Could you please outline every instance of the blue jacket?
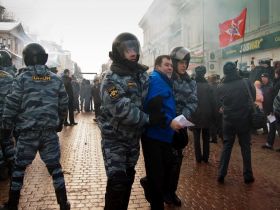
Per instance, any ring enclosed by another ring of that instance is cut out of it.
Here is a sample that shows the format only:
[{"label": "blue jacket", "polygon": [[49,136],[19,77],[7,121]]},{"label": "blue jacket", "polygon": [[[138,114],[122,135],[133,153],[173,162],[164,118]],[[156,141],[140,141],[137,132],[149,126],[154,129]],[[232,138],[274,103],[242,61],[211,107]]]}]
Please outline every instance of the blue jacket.
[{"label": "blue jacket", "polygon": [[151,99],[157,96],[162,96],[163,98],[163,106],[161,111],[165,112],[165,115],[167,119],[167,120],[166,124],[168,125],[164,129],[158,126],[151,126],[147,127],[146,132],[146,136],[150,138],[164,142],[166,142],[171,143],[173,138],[174,132],[171,128],[170,125],[171,121],[176,117],[176,110],[174,97],[173,95],[172,84],[171,80],[165,75],[162,73],[156,70],[154,70],[151,74],[149,78],[149,91],[144,103],[144,109],[147,113],[147,105]]}]

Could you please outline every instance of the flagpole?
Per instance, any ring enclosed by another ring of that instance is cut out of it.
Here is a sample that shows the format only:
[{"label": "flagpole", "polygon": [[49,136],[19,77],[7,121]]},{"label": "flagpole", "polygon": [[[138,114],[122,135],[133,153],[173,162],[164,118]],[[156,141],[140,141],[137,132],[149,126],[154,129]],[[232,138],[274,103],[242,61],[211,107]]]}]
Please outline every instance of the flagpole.
[{"label": "flagpole", "polygon": [[245,34],[244,34],[241,45],[241,59],[240,64],[242,65],[243,49],[242,49],[244,42]]},{"label": "flagpole", "polygon": [[205,62],[205,53],[204,52],[205,48],[204,44],[205,46],[205,42],[204,27],[204,23],[205,25],[204,20],[204,0],[202,0],[202,11],[203,17],[201,18],[203,18],[202,22],[203,32],[202,37],[203,35],[202,39],[203,43],[202,42],[203,57],[203,64],[206,65]]},{"label": "flagpole", "polygon": [[[245,26],[244,30],[243,39],[242,40],[241,47],[243,47],[245,36],[246,24],[245,24],[244,28]],[[243,49],[241,49],[241,61],[240,62],[242,66]],[[246,23],[247,13],[247,9],[246,7],[246,11],[245,15],[246,13],[245,18],[245,23]]]}]

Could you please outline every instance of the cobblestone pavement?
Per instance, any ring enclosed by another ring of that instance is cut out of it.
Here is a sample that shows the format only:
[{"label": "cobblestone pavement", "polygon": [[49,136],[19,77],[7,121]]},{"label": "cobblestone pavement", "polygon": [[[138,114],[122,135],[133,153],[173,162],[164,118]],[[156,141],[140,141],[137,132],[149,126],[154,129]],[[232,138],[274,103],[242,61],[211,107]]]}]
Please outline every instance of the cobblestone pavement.
[{"label": "cobblestone pavement", "polygon": [[[178,189],[178,194],[182,198],[183,204],[181,208],[176,208],[172,206],[166,206],[167,210],[178,209],[185,210],[194,209],[280,209],[280,153],[273,151],[261,149],[261,145],[265,142],[265,135],[253,136],[252,145],[252,159],[254,175],[256,179],[255,183],[248,185],[243,184],[242,167],[242,160],[240,152],[240,147],[236,144],[233,150],[228,172],[224,185],[217,184],[216,180],[220,151],[222,147],[221,141],[217,144],[211,144],[211,151],[208,165],[204,163],[198,164],[195,161],[192,140],[184,152],[184,158],[181,172],[180,183]],[[100,132],[93,120],[94,115],[82,113],[76,115],[77,126],[67,127],[60,133],[60,137],[62,156],[61,160],[65,176],[68,194],[69,199],[73,209],[82,210],[90,209],[95,210],[103,209],[104,203],[104,196],[106,184],[106,178],[101,151],[100,140]],[[51,178],[38,155],[32,165],[27,168],[23,189],[21,193],[20,208],[25,210],[40,209],[44,210],[49,209],[58,209]],[[129,209],[144,210],[148,210],[149,206],[144,198],[143,191],[138,181],[145,173],[142,155],[138,161],[136,177],[129,205]],[[2,203],[7,200],[8,188],[8,180],[0,183],[0,202]],[[275,148],[280,148],[280,140],[276,138]]]}]

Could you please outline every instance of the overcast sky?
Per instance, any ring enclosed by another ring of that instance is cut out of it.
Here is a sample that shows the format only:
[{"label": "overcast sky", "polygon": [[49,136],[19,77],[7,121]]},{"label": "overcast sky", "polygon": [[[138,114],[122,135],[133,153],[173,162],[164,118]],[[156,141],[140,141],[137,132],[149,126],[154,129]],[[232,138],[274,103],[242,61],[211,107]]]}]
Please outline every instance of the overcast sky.
[{"label": "overcast sky", "polygon": [[121,32],[130,32],[136,35],[141,43],[143,38],[142,29],[137,25],[151,4],[153,0],[0,0],[0,1],[6,8],[14,13],[15,17],[19,19],[27,27],[29,31],[38,35],[42,39],[54,41],[62,45],[65,50],[71,51],[73,60],[77,62],[84,72],[99,72],[101,68],[101,64],[107,62],[108,58],[108,52],[110,51],[113,39]]}]

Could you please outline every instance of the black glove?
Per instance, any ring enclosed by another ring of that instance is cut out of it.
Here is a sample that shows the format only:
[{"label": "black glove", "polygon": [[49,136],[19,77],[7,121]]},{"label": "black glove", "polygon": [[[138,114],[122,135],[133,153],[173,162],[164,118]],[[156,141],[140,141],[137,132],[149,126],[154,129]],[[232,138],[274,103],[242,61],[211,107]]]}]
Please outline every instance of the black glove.
[{"label": "black glove", "polygon": [[153,98],[152,98],[147,105],[147,112],[150,113],[157,111],[160,111],[162,109],[163,101],[163,97],[161,96],[157,96]]},{"label": "black glove", "polygon": [[154,126],[158,126],[157,125],[163,128],[166,128],[167,124],[166,126],[166,117],[164,112],[154,111],[156,112],[152,112],[149,116],[149,121],[150,125]]},{"label": "black glove", "polygon": [[60,122],[56,130],[56,132],[61,132],[63,128],[63,120],[61,121]]},{"label": "black glove", "polygon": [[186,128],[182,128],[184,129],[180,129],[177,133],[176,131],[173,137],[173,139],[172,146],[176,149],[183,149],[188,143],[188,135],[187,130]]},{"label": "black glove", "polygon": [[2,139],[7,138],[9,138],[11,135],[12,130],[8,129],[0,129],[0,136]]}]

